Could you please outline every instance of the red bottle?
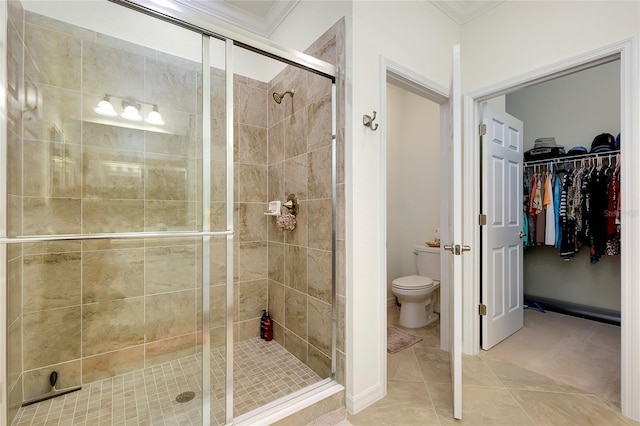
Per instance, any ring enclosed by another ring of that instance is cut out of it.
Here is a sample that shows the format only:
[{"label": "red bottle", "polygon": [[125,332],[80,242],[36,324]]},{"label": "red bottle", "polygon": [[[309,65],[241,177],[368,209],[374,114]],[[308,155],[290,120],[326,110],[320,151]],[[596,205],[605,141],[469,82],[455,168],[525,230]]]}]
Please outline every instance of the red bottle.
[{"label": "red bottle", "polygon": [[264,340],[267,341],[271,341],[273,338],[273,321],[268,311],[266,313],[266,317],[264,320],[265,329],[264,330]]}]

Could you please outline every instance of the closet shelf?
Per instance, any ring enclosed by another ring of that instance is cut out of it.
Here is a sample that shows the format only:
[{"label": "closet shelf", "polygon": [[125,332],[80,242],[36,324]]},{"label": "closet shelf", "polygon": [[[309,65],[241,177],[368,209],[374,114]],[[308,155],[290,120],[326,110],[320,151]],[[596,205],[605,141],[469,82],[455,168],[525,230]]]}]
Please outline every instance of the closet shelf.
[{"label": "closet shelf", "polygon": [[594,153],[588,153],[573,155],[568,155],[560,157],[526,161],[523,162],[523,166],[529,166],[538,165],[542,164],[549,163],[557,164],[576,160],[585,159],[610,158],[615,156],[621,152],[620,150],[613,150],[611,151],[602,152]]}]

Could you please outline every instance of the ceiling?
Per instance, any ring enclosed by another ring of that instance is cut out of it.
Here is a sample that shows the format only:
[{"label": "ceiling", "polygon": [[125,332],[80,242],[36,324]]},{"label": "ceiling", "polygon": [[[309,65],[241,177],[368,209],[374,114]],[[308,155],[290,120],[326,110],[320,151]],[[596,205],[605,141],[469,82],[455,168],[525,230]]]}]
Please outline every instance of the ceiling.
[{"label": "ceiling", "polygon": [[[301,0],[176,0],[192,7],[230,23],[265,37],[269,37],[278,26]],[[495,1],[471,0],[429,0],[433,4],[460,25],[468,22],[481,14],[503,2],[505,0]]]}]

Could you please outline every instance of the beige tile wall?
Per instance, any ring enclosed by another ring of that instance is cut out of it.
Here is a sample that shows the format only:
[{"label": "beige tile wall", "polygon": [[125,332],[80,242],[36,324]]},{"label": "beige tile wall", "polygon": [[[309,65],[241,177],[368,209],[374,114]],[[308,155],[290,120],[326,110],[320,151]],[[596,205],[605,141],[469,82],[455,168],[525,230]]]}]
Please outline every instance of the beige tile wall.
[{"label": "beige tile wall", "polygon": [[[296,229],[290,232],[281,232],[275,225],[275,219],[271,218],[268,225],[269,239],[268,267],[269,287],[269,309],[276,322],[275,339],[322,377],[329,377],[331,371],[332,305],[332,246],[331,139],[331,82],[326,78],[289,66],[269,83],[269,99],[273,92],[295,91],[293,97],[286,96],[282,103],[269,102],[268,190],[269,200],[285,200],[288,194],[295,193],[300,203]],[[343,48],[344,24],[341,20],[319,39],[305,52],[339,66],[344,65],[344,54],[338,51]],[[344,143],[340,135],[337,143],[338,167],[338,194],[344,194],[344,174],[341,169]],[[344,327],[344,285],[338,285],[339,303],[339,329]],[[342,359],[338,366],[344,366],[344,332],[340,329],[338,343]],[[338,222],[338,247],[344,247],[344,225]],[[339,219],[344,220],[344,202],[338,202]],[[344,129],[343,109],[339,111],[338,127]],[[337,265],[339,270],[344,268],[343,256]],[[339,381],[345,374],[338,372]],[[344,250],[339,250],[339,255],[344,255]]]},{"label": "beige tile wall", "polygon": [[[176,230],[195,229],[201,224],[201,192],[199,92],[199,65],[27,12],[14,0],[10,2],[9,79],[21,93],[8,91],[9,235]],[[23,401],[48,391],[48,376],[54,368],[60,373],[58,387],[75,386],[197,352],[202,306],[200,280],[202,247],[191,239],[167,240],[111,240],[14,245],[8,251],[10,417]],[[239,76],[234,77],[235,131],[234,224],[238,232],[234,252],[235,310],[234,331],[236,341],[258,336],[261,310],[269,306],[276,321],[276,340],[324,377],[330,372],[331,313],[330,86],[327,80],[301,70],[288,68],[270,84]],[[88,120],[86,105],[93,105],[106,93],[130,96],[158,105],[163,114],[181,118],[173,135],[99,124]],[[224,73],[212,70],[212,229],[225,229]],[[222,239],[211,242],[211,340],[214,347],[224,345],[225,245]],[[268,199],[285,199],[291,191],[299,196],[298,229],[285,235],[263,213]],[[344,24],[337,24],[310,49],[322,59],[340,64]],[[344,272],[339,282],[340,317],[339,348],[344,366]],[[340,117],[338,142],[340,167],[338,193],[344,194],[342,163],[344,117]],[[278,105],[271,101],[272,90],[295,89],[295,97]],[[338,224],[340,260],[344,253],[344,224]],[[343,218],[344,202],[339,202],[339,218]]]}]

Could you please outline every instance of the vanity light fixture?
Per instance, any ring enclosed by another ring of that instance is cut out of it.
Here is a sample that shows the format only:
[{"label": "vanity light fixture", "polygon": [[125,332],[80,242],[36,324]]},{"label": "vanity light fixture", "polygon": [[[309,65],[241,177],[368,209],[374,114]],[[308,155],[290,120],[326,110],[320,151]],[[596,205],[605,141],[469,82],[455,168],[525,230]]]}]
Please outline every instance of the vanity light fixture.
[{"label": "vanity light fixture", "polygon": [[114,108],[112,103],[110,101],[110,97],[106,94],[103,99],[99,101],[99,102],[95,108],[94,106],[94,110],[97,114],[109,117],[115,117],[118,115]]},{"label": "vanity light fixture", "polygon": [[139,111],[139,105],[133,102],[129,101],[123,101],[122,103],[124,110],[120,115],[123,118],[133,121],[142,121],[142,117]]},{"label": "vanity light fixture", "polygon": [[145,121],[150,124],[155,125],[164,125],[165,123],[163,119],[158,110],[158,109],[157,105],[153,105],[153,109],[152,110],[148,115]]}]

